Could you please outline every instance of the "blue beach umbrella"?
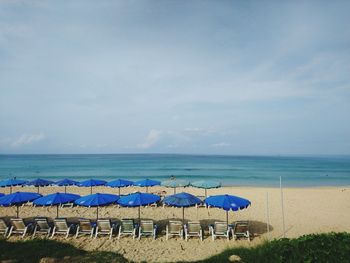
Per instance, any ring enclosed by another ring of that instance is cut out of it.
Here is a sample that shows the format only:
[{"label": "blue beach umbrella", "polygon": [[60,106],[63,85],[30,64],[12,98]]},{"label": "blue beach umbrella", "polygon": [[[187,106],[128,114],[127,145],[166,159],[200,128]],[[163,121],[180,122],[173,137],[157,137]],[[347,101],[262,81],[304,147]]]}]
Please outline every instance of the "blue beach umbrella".
[{"label": "blue beach umbrella", "polygon": [[171,188],[174,188],[174,194],[176,194],[176,188],[179,187],[185,187],[190,185],[189,181],[183,180],[178,180],[174,179],[176,180],[170,180],[164,181],[160,184],[163,186]]},{"label": "blue beach umbrella", "polygon": [[42,196],[41,194],[30,192],[14,192],[16,193],[9,194],[2,197],[0,197],[0,206],[4,206],[6,207],[15,205],[16,207],[17,205],[17,218],[19,214],[19,206],[23,204],[23,203],[30,202]]},{"label": "blue beach umbrella", "polygon": [[160,199],[160,197],[156,195],[147,193],[142,193],[138,192],[136,193],[130,194],[126,196],[121,197],[118,201],[118,204],[125,207],[137,207],[139,208],[138,211],[139,220],[140,222],[140,207],[143,206],[144,206],[158,202]]},{"label": "blue beach umbrella", "polygon": [[12,193],[12,186],[22,185],[27,183],[27,181],[14,178],[12,179],[4,180],[0,182],[0,187],[10,187],[10,193]]},{"label": "blue beach umbrella", "polygon": [[0,197],[5,196],[5,194],[1,193],[0,192]]},{"label": "blue beach umbrella", "polygon": [[54,206],[54,204],[57,208],[57,216],[58,218],[58,213],[59,205],[73,202],[77,199],[80,198],[80,195],[72,194],[68,193],[61,193],[57,192],[59,193],[50,194],[39,198],[33,201],[33,205],[34,204],[38,206]]},{"label": "blue beach umbrella", "polygon": [[59,186],[64,186],[65,190],[65,194],[66,192],[66,187],[69,186],[74,185],[78,185],[79,183],[79,182],[69,179],[66,178],[66,179],[61,180],[56,182],[55,184]]},{"label": "blue beach umbrella", "polygon": [[168,205],[176,207],[182,207],[183,217],[183,223],[184,221],[184,208],[196,205],[202,203],[202,201],[198,198],[195,196],[188,193],[183,192],[181,193],[180,193],[165,197],[163,201],[166,205]]},{"label": "blue beach umbrella", "polygon": [[134,183],[134,185],[142,187],[146,187],[146,191],[148,194],[148,187],[159,185],[161,184],[161,182],[156,180],[146,179],[142,180],[141,180]]},{"label": "blue beach umbrella", "polygon": [[119,179],[111,181],[106,184],[107,186],[115,188],[117,187],[119,191],[119,196],[120,194],[120,188],[123,187],[131,186],[135,183],[134,182],[127,180],[122,179]]},{"label": "blue beach umbrella", "polygon": [[205,203],[208,205],[219,208],[224,209],[226,212],[226,219],[228,225],[228,211],[233,210],[231,211],[236,211],[244,209],[248,207],[251,203],[249,200],[239,197],[231,195],[217,195],[215,196],[211,196],[205,199]]},{"label": "blue beach umbrella", "polygon": [[117,195],[109,194],[95,193],[97,194],[93,194],[85,196],[84,196],[78,199],[74,202],[76,205],[88,207],[96,207],[97,209],[97,220],[98,218],[98,210],[99,206],[103,206],[108,205],[114,203],[116,203],[119,198],[119,196]]},{"label": "blue beach umbrella", "polygon": [[216,188],[217,188],[221,187],[221,183],[216,181],[208,180],[199,180],[201,181],[196,181],[191,183],[191,185],[198,188],[202,188],[205,189],[205,197],[207,197],[207,189]]},{"label": "blue beach umbrella", "polygon": [[40,179],[36,179],[32,181],[30,181],[25,185],[29,185],[37,187],[37,191],[39,194],[39,187],[47,186],[50,185],[54,184],[54,182],[49,180],[42,179],[38,178]]},{"label": "blue beach umbrella", "polygon": [[95,186],[101,186],[106,184],[107,182],[103,180],[100,180],[90,179],[79,183],[78,186],[85,187],[90,187],[91,191],[90,190],[90,194],[92,194],[92,187]]}]

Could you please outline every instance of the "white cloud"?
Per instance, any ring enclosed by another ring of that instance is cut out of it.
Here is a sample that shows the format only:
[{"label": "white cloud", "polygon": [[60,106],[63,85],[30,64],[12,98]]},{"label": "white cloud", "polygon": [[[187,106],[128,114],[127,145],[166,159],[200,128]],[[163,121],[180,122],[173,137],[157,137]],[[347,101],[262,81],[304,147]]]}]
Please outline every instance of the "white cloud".
[{"label": "white cloud", "polygon": [[148,134],[145,139],[145,140],[142,144],[138,144],[136,148],[147,149],[151,147],[158,142],[163,132],[160,130],[152,129]]},{"label": "white cloud", "polygon": [[37,134],[23,134],[18,138],[12,141],[11,146],[11,147],[16,148],[23,147],[21,146],[27,145],[44,140],[45,138],[45,134],[41,132]]},{"label": "white cloud", "polygon": [[217,143],[210,145],[213,147],[227,147],[231,145],[230,143],[222,142],[218,143]]}]

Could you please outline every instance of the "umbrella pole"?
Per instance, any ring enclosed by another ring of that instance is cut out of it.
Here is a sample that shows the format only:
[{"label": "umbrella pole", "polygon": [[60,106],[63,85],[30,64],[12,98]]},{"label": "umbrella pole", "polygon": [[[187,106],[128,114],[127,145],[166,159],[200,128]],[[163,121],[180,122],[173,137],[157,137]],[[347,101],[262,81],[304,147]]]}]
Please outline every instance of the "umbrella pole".
[{"label": "umbrella pole", "polygon": [[207,199],[207,189],[205,189],[205,196]]},{"label": "umbrella pole", "polygon": [[39,193],[39,185],[37,188],[37,193]]},{"label": "umbrella pole", "polygon": [[120,187],[118,187],[119,197],[120,195]]},{"label": "umbrella pole", "polygon": [[228,211],[226,211],[226,216],[227,226],[228,224]]},{"label": "umbrella pole", "polygon": [[92,185],[90,188],[90,194],[92,194]]},{"label": "umbrella pole", "polygon": [[146,193],[148,193],[148,186],[146,186]]},{"label": "umbrella pole", "polygon": [[98,220],[99,208],[98,210],[99,207],[97,205],[97,220]]},{"label": "umbrella pole", "polygon": [[138,211],[139,222],[140,224],[140,207],[141,207],[140,205]]},{"label": "umbrella pole", "polygon": [[16,210],[17,218],[19,218],[19,206],[17,204],[16,208],[17,206],[17,212]]},{"label": "umbrella pole", "polygon": [[65,190],[65,194],[66,192],[66,190],[67,186],[64,186]]},{"label": "umbrella pole", "polygon": [[10,194],[12,194],[12,184],[10,187]]},{"label": "umbrella pole", "polygon": [[59,205],[57,205],[56,208],[57,209],[56,212],[56,218],[58,218],[59,212]]},{"label": "umbrella pole", "polygon": [[181,208],[183,208],[183,212],[182,210],[183,214],[182,212],[183,217],[183,221],[182,219],[184,225],[184,207]]}]

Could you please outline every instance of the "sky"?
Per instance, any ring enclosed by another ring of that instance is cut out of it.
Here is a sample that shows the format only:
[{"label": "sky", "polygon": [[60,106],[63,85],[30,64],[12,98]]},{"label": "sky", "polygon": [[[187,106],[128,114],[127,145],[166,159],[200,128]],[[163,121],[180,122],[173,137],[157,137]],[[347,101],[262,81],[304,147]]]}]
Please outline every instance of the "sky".
[{"label": "sky", "polygon": [[66,1],[0,0],[0,153],[167,153],[257,155],[310,154],[350,154],[350,1],[148,1],[144,0],[124,1]]}]

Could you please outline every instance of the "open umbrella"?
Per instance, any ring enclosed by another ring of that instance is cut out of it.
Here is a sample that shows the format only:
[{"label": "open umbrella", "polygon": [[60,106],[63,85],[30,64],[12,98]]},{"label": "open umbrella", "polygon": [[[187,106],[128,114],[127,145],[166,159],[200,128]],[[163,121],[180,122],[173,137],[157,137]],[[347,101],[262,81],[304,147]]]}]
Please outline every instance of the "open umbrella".
[{"label": "open umbrella", "polygon": [[54,182],[49,180],[42,179],[38,178],[40,179],[36,179],[25,184],[27,185],[31,185],[37,187],[37,191],[39,194],[39,187],[47,186],[53,184],[54,184]]},{"label": "open umbrella", "polygon": [[10,193],[12,193],[12,186],[22,185],[27,183],[27,181],[14,178],[12,179],[5,180],[0,182],[0,187],[8,187],[9,185],[10,189]]},{"label": "open umbrella", "polygon": [[73,202],[77,199],[80,198],[80,195],[72,194],[68,193],[61,193],[57,192],[59,193],[50,194],[39,198],[33,201],[33,204],[40,206],[54,206],[54,204],[57,208],[57,218],[58,216],[59,205]]},{"label": "open umbrella", "polygon": [[103,180],[100,180],[90,179],[79,183],[78,186],[85,187],[90,187],[91,191],[90,190],[90,194],[92,194],[92,187],[94,186],[98,186],[105,185],[107,182]]},{"label": "open umbrella", "polygon": [[23,204],[23,203],[30,202],[42,196],[41,194],[30,192],[14,192],[16,193],[9,194],[2,197],[0,197],[0,206],[4,206],[6,207],[15,205],[17,208],[17,218],[19,215],[19,206]]},{"label": "open umbrella", "polygon": [[217,195],[215,196],[211,196],[205,199],[205,203],[208,205],[219,208],[224,209],[226,212],[226,219],[228,225],[228,212],[229,210],[236,211],[247,208],[251,203],[249,200],[239,197],[231,195]]},{"label": "open umbrella", "polygon": [[1,193],[0,192],[0,197],[5,196],[5,194]]},{"label": "open umbrella", "polygon": [[142,180],[141,180],[134,183],[134,185],[142,187],[146,187],[146,191],[148,194],[148,187],[159,185],[161,184],[161,182],[156,180],[146,179]]},{"label": "open umbrella", "polygon": [[125,207],[139,207],[138,212],[139,222],[140,220],[140,207],[143,206],[144,206],[158,202],[160,199],[160,197],[156,195],[147,193],[142,193],[139,192],[131,194],[122,197],[118,200],[118,204]]},{"label": "open umbrella", "polygon": [[182,207],[183,222],[184,224],[184,208],[196,205],[202,203],[202,201],[198,198],[195,196],[188,193],[183,192],[181,193],[180,193],[165,197],[163,201],[166,205],[168,205],[176,207]]},{"label": "open umbrella", "polygon": [[66,179],[61,180],[56,182],[55,184],[59,186],[64,186],[65,192],[66,194],[66,187],[69,186],[74,185],[78,185],[79,183],[79,182],[69,179],[66,178]]},{"label": "open umbrella", "polygon": [[217,188],[221,187],[221,183],[216,181],[208,180],[202,180],[200,181],[196,181],[191,183],[192,186],[199,188],[204,188],[205,190],[205,197],[207,197],[207,189],[216,188]]},{"label": "open umbrella", "polygon": [[128,180],[118,179],[116,180],[114,180],[107,183],[106,185],[110,187],[114,187],[114,188],[118,187],[119,192],[118,193],[120,196],[120,189],[121,187],[125,187],[130,186],[134,184],[134,182]]},{"label": "open umbrella", "polygon": [[108,194],[97,193],[85,196],[84,196],[76,200],[75,201],[74,203],[80,206],[91,207],[96,207],[97,209],[96,213],[97,215],[97,220],[98,218],[98,210],[99,206],[103,206],[111,204],[116,202],[119,198],[119,196],[118,195]]},{"label": "open umbrella", "polygon": [[174,179],[176,180],[171,180],[163,181],[162,184],[163,186],[171,188],[174,188],[174,194],[176,194],[176,188],[179,187],[185,187],[189,185],[190,184],[189,181],[183,180],[178,180]]}]

